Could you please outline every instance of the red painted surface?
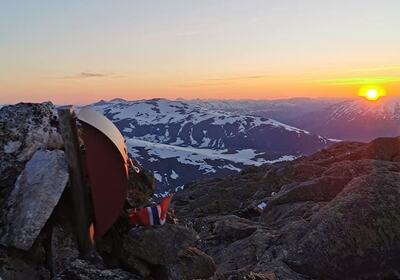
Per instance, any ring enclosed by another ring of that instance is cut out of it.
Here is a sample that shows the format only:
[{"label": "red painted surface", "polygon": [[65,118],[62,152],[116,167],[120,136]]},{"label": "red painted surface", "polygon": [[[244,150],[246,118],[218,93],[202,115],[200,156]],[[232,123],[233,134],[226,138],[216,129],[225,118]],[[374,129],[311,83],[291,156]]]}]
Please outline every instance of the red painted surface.
[{"label": "red painted surface", "polygon": [[105,135],[95,128],[83,122],[83,139],[85,144],[86,156],[86,166],[90,183],[90,187],[94,212],[94,238],[98,239],[112,226],[122,211],[123,205],[126,198],[128,185],[127,178],[128,172],[126,158],[123,158],[115,145]]}]

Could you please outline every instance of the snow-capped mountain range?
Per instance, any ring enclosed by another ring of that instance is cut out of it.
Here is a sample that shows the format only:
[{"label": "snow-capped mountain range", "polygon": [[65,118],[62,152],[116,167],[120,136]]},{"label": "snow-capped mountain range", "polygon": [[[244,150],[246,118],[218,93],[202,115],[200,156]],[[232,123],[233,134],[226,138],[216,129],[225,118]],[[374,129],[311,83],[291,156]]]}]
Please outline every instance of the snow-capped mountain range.
[{"label": "snow-capped mountain range", "polygon": [[118,99],[107,102],[103,101],[92,104],[93,108],[102,113],[115,123],[125,137],[129,151],[144,167],[153,171],[158,182],[158,191],[162,192],[182,186],[190,181],[213,177],[218,177],[238,172],[245,167],[293,159],[304,154],[308,154],[328,145],[330,141],[325,138],[314,135],[304,130],[287,125],[271,119],[227,112],[211,109],[209,107],[178,100],[174,101],[163,99],[158,99],[135,101],[128,101]]},{"label": "snow-capped mountain range", "polygon": [[345,140],[352,140],[368,142],[378,137],[391,137],[400,135],[400,97],[396,96],[383,97],[376,102],[368,101],[362,98],[300,98],[272,100],[188,100],[189,104],[196,104],[203,107],[241,114],[245,113],[254,116],[268,117],[287,124],[304,129],[314,134],[320,135],[329,138]]},{"label": "snow-capped mountain range", "polygon": [[184,101],[190,104],[199,106],[213,110],[217,110],[239,114],[249,114],[253,116],[257,116],[269,118],[288,124],[299,117],[312,112],[322,110],[334,104],[345,101],[343,98],[290,98],[288,99],[262,100],[218,100],[196,99]]},{"label": "snow-capped mountain range", "polygon": [[291,124],[301,127],[315,133],[331,138],[341,139],[345,140],[370,141],[378,137],[392,137],[400,135],[400,97],[382,97],[378,102],[373,102],[362,99],[353,100],[349,100],[335,104],[330,105],[329,107],[306,114],[291,121]]}]

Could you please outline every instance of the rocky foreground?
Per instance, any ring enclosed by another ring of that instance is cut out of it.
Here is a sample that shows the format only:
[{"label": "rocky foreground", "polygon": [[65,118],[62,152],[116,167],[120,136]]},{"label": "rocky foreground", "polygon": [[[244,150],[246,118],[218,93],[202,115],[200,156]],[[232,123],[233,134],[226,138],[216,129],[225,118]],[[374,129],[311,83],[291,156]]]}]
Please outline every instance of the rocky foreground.
[{"label": "rocky foreground", "polygon": [[[240,279],[400,279],[400,138],[380,138],[368,144],[356,143],[340,143],[306,158],[299,159],[295,161],[246,170],[240,176],[191,185],[174,198],[178,216],[193,224],[200,237],[199,247],[213,258],[220,272],[227,278]],[[263,202],[268,205],[260,215],[254,209]]]},{"label": "rocky foreground", "polygon": [[57,118],[52,103],[8,105],[0,110],[0,276],[3,280],[20,279],[214,279],[400,279],[400,138],[380,138],[368,144],[356,143],[338,143],[311,156],[294,161],[248,169],[233,177],[192,184],[174,197],[174,206],[180,224],[169,224],[159,227],[127,230],[118,224],[97,243],[98,256],[80,256],[74,234],[69,189],[69,174],[62,149],[63,143],[57,129]]}]

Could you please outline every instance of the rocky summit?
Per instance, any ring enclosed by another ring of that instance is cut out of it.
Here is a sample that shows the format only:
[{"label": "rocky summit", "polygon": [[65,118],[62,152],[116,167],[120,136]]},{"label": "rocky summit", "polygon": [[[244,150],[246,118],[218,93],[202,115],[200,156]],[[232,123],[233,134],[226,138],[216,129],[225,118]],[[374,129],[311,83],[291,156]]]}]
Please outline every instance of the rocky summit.
[{"label": "rocky summit", "polygon": [[200,236],[199,247],[213,258],[220,272],[228,279],[400,279],[400,138],[379,138],[367,144],[353,142],[338,143],[313,155],[290,162],[249,169],[234,177],[193,184],[186,187],[184,191],[176,195],[175,200],[177,215],[193,226]]},{"label": "rocky summit", "polygon": [[191,279],[226,280],[243,279],[251,280],[304,279],[400,279],[400,138],[379,138],[367,144],[355,142],[340,142],[309,156],[290,161],[251,167],[234,176],[190,183],[174,196],[173,205],[178,222],[154,227],[129,229],[120,220],[96,244],[96,254],[83,256],[79,252],[74,227],[75,218],[71,213],[70,175],[66,164],[62,140],[58,130],[57,117],[52,104],[24,104],[3,107],[0,112],[0,279],[50,279],[65,280],[98,279]]}]

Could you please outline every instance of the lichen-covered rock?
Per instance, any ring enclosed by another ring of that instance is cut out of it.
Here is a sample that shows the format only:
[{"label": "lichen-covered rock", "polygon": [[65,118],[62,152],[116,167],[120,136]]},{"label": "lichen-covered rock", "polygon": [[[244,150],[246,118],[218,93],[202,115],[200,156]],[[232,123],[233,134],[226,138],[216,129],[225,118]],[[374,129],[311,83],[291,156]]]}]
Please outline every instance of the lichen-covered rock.
[{"label": "lichen-covered rock", "polygon": [[229,215],[217,220],[214,225],[214,229],[213,231],[215,235],[220,236],[223,240],[228,241],[233,241],[242,239],[249,236],[257,230],[257,224],[249,220],[245,219],[233,215]]},{"label": "lichen-covered rock", "polygon": [[53,280],[89,280],[93,279],[100,280],[140,280],[144,278],[130,273],[121,269],[108,269],[104,267],[96,265],[91,264],[86,261],[79,259],[77,259],[68,266],[67,266],[65,270],[54,277]]},{"label": "lichen-covered rock", "polygon": [[181,251],[191,246],[195,245],[196,239],[196,233],[182,226],[178,225],[165,224],[164,226],[149,228],[142,228],[132,229],[125,238],[123,248],[131,254],[149,263],[159,265],[164,265],[176,262]]},{"label": "lichen-covered rock", "polygon": [[59,150],[50,151],[46,150],[38,150],[26,165],[24,169],[18,178],[14,188],[1,209],[2,217],[0,217],[0,243],[5,246],[10,246],[27,251],[31,247],[52,213],[60,198],[68,182],[69,178],[68,166],[64,156],[64,152]]},{"label": "lichen-covered rock", "polygon": [[50,247],[51,253],[51,258],[52,272],[56,274],[61,272],[67,266],[72,262],[79,257],[79,253],[77,241],[72,227],[65,222],[61,224],[57,224],[53,225],[51,232],[51,243]]},{"label": "lichen-covered rock", "polygon": [[5,249],[0,247],[0,279],[7,280],[37,280],[50,279],[50,272],[42,266],[36,264],[27,258],[23,256],[17,252],[9,252]]},{"label": "lichen-covered rock", "polygon": [[208,217],[197,219],[193,225],[194,229],[199,232],[201,243],[205,243],[209,241],[218,243],[222,245],[227,243],[242,239],[249,236],[256,231],[258,227],[258,223],[247,219],[241,218],[235,215],[227,215],[225,216],[216,216]]},{"label": "lichen-covered rock", "polygon": [[275,280],[277,279],[274,273],[272,272],[266,272],[256,273],[251,271],[249,272],[245,270],[240,270],[236,271],[233,271],[226,274],[226,279],[229,280]]},{"label": "lichen-covered rock", "polygon": [[288,203],[290,202],[309,201],[329,201],[334,198],[337,194],[341,192],[345,185],[350,179],[345,177],[339,176],[323,176],[308,181],[297,184],[282,192],[282,191],[276,196],[270,199],[269,206]]},{"label": "lichen-covered rock", "polygon": [[216,267],[214,262],[211,257],[196,248],[190,247],[180,253],[177,261],[174,263],[166,265],[159,273],[160,279],[180,279],[184,280],[197,279],[207,279],[213,276],[216,271]]},{"label": "lichen-covered rock", "polygon": [[345,187],[344,191],[331,201],[312,217],[310,224],[304,236],[298,243],[293,253],[288,256],[288,262],[295,270],[317,278],[330,279],[353,279],[357,277],[389,278],[395,275],[400,276],[400,216],[400,173],[376,173],[372,169],[370,174],[354,179]]},{"label": "lichen-covered rock", "polygon": [[[149,228],[132,229],[124,239],[123,252],[124,263],[130,266],[133,270],[137,270],[144,265],[143,262],[147,263],[147,267],[152,267],[151,275],[158,279],[206,279],[213,276],[216,271],[216,267],[211,257],[199,250],[193,247],[197,239],[196,233],[182,226],[169,224],[165,224],[164,226]],[[142,260],[136,264],[136,260]],[[141,272],[147,274],[146,270]]]},{"label": "lichen-covered rock", "polygon": [[26,103],[21,103],[14,105],[5,106],[0,109],[0,202],[0,206],[8,195],[13,187],[16,179],[22,170],[25,164],[32,156],[37,149],[60,149],[63,145],[61,136],[57,131],[57,116],[55,112],[54,105],[49,102],[40,104]]}]

